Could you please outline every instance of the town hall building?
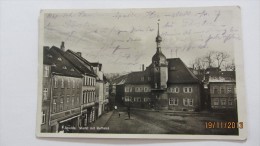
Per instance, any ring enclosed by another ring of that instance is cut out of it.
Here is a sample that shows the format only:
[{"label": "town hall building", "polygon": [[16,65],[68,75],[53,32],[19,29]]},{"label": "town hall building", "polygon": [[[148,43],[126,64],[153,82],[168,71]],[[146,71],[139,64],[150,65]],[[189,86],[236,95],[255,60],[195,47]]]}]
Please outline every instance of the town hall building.
[{"label": "town hall building", "polygon": [[196,111],[200,109],[201,105],[201,83],[199,79],[193,74],[183,62],[180,58],[169,58],[167,59],[163,53],[161,46],[162,38],[159,33],[159,23],[158,25],[158,31],[156,39],[156,52],[153,56],[150,65],[141,71],[137,72],[132,72],[124,76],[120,82],[120,85],[117,86],[120,91],[117,91],[121,94],[117,94],[116,100],[120,103],[124,104],[125,106],[129,106],[139,108],[158,109],[182,111]]}]

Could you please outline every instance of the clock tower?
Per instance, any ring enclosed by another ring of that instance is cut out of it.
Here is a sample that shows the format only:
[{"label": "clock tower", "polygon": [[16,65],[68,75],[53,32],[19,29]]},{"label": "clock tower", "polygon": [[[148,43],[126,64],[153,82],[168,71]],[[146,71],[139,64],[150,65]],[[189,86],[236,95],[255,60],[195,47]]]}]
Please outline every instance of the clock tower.
[{"label": "clock tower", "polygon": [[156,90],[165,90],[167,88],[168,72],[168,64],[165,56],[162,52],[161,49],[161,45],[162,39],[159,32],[159,22],[158,24],[158,30],[156,40],[155,40],[157,45],[156,50],[156,52],[152,58],[152,65],[151,69],[152,81],[152,88]]}]

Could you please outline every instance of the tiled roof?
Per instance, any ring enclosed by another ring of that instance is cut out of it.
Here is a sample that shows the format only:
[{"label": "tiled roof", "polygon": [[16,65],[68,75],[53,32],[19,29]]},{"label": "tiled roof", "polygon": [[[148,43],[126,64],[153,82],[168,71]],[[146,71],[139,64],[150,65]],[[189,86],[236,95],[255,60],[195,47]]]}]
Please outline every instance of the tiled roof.
[{"label": "tiled roof", "polygon": [[43,49],[43,64],[48,65],[52,65],[52,63],[50,59],[48,59],[52,57],[52,56],[49,51],[49,47],[48,46],[44,46]]},{"label": "tiled roof", "polygon": [[82,74],[86,74],[92,76],[96,76],[96,75],[93,70],[92,66],[82,59],[84,57],[81,57],[77,54],[71,50],[67,50],[64,54],[65,57],[79,70]]},{"label": "tiled roof", "polygon": [[112,81],[113,86],[114,85],[118,85],[125,84],[126,80],[127,80],[128,74],[127,75],[123,75],[118,77]]},{"label": "tiled roof", "polygon": [[199,80],[188,68],[183,62],[180,58],[169,58],[171,59],[167,59],[168,63],[168,83],[198,83],[199,81]]},{"label": "tiled roof", "polygon": [[46,47],[44,47],[44,62],[51,64],[51,71],[53,74],[65,76],[78,77],[82,77],[81,72],[74,67],[66,58],[62,55],[64,52],[58,48],[54,46],[53,46],[49,49]]},{"label": "tiled roof", "polygon": [[214,71],[216,72],[211,72],[208,74],[206,76],[209,82],[235,82],[236,78],[235,71]]},{"label": "tiled roof", "polygon": [[[144,70],[146,71],[133,72],[129,73],[127,77],[126,83],[129,84],[148,84],[151,82],[148,80],[148,76],[149,78],[150,76],[149,70]],[[142,79],[143,77],[143,81]]]}]

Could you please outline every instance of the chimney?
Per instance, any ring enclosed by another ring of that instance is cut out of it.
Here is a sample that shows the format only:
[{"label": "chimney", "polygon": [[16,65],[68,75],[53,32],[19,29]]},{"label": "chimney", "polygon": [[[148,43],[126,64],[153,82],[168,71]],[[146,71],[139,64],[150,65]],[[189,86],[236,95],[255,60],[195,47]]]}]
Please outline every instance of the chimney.
[{"label": "chimney", "polygon": [[80,52],[76,52],[77,55],[80,56],[83,54]]},{"label": "chimney", "polygon": [[144,64],[142,64],[142,71],[144,71]]},{"label": "chimney", "polygon": [[65,51],[65,45],[63,41],[61,43],[60,49],[64,51]]}]

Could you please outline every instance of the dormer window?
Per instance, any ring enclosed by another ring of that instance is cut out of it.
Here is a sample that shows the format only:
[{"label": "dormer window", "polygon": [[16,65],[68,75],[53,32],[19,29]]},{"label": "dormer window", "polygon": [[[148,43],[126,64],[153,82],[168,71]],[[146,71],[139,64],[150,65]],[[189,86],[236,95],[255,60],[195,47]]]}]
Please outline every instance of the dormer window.
[{"label": "dormer window", "polygon": [[48,58],[52,58],[52,55],[48,54],[47,56]]},{"label": "dormer window", "polygon": [[65,66],[63,66],[62,69],[67,69],[67,67]]},{"label": "dormer window", "polygon": [[170,69],[171,70],[176,70],[176,67],[175,66],[171,66]]},{"label": "dormer window", "polygon": [[71,72],[75,71],[72,67],[70,71],[73,71]]},{"label": "dormer window", "polygon": [[52,67],[56,67],[56,63],[55,65],[53,62]]},{"label": "dormer window", "polygon": [[60,57],[56,60],[62,61],[62,59]]}]

